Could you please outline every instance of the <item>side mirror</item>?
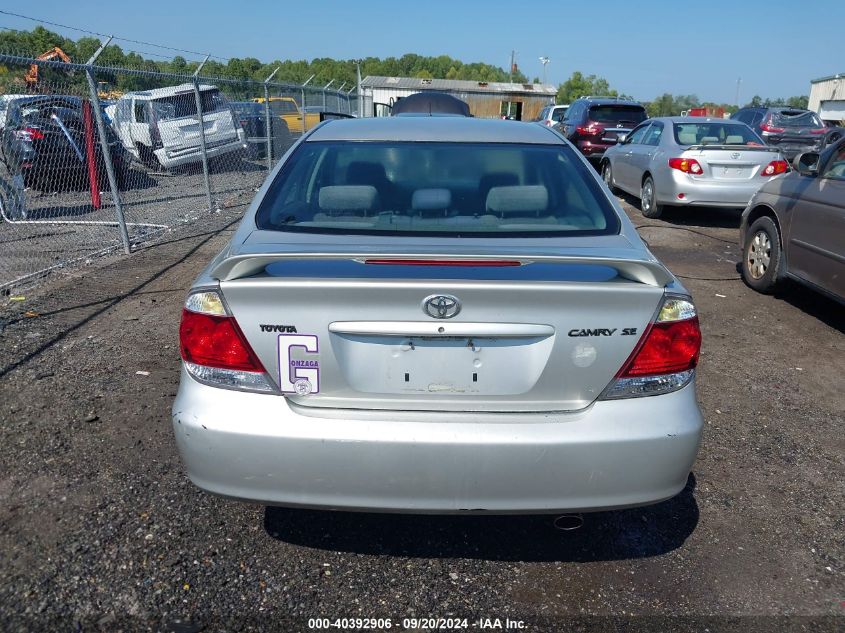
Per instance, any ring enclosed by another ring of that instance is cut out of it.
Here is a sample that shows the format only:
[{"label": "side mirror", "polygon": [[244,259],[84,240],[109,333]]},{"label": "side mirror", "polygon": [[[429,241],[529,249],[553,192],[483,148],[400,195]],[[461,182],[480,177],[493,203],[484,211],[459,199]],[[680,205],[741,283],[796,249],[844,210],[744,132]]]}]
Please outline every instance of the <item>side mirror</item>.
[{"label": "side mirror", "polygon": [[815,152],[804,152],[795,157],[793,161],[793,166],[801,175],[813,177],[818,175],[819,161],[820,155]]},{"label": "side mirror", "polygon": [[617,136],[617,143],[621,145],[623,145],[627,143],[628,139],[628,135],[626,134],[621,134]]}]

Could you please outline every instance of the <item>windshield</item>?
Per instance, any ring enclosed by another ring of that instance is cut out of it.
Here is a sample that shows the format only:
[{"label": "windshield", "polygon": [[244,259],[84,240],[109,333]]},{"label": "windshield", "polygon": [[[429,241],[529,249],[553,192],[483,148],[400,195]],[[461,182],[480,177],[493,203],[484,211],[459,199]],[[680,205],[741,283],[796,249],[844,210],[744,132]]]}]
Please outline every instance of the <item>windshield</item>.
[{"label": "windshield", "polygon": [[704,122],[700,123],[674,123],[674,133],[676,142],[680,145],[704,145],[708,144],[721,145],[747,145],[752,146],[765,144],[763,140],[752,130],[744,124],[716,122]]},{"label": "windshield", "polygon": [[[157,119],[165,120],[196,116],[196,105],[195,96],[192,89],[172,96],[155,99],[150,102]],[[210,90],[204,90],[200,92],[201,105],[203,113],[219,111],[228,107],[228,101],[215,89]]]},{"label": "windshield", "polygon": [[808,111],[785,111],[772,114],[772,122],[775,126],[786,127],[819,128],[824,127],[822,122],[814,112]]},{"label": "windshield", "polygon": [[602,105],[600,106],[592,106],[589,110],[589,120],[611,126],[621,126],[633,127],[647,119],[647,114],[642,106],[622,105]]},{"label": "windshield", "polygon": [[271,230],[379,234],[417,234],[463,236],[511,236],[515,235],[548,236],[552,234],[607,234],[619,232],[619,220],[600,188],[570,147],[554,145],[352,142],[311,142],[301,145],[279,173],[262,202],[256,218],[258,228]]}]

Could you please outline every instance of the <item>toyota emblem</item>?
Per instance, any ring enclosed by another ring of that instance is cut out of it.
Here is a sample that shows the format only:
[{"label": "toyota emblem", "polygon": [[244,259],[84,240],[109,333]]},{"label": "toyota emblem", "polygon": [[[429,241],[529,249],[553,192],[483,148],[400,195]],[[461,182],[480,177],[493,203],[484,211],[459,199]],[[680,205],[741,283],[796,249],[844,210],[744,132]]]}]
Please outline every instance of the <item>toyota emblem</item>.
[{"label": "toyota emblem", "polygon": [[422,303],[422,308],[425,313],[430,316],[437,319],[446,319],[454,317],[460,312],[461,308],[460,302],[456,297],[449,295],[433,295],[424,299]]},{"label": "toyota emblem", "polygon": [[734,152],[730,155],[732,159],[739,159],[741,154],[738,152]]}]

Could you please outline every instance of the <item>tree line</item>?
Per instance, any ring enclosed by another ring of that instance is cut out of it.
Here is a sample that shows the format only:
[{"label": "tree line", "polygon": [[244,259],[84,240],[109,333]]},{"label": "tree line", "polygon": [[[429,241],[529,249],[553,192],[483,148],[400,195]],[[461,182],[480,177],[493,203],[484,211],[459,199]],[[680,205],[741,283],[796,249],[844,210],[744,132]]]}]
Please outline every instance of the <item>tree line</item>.
[{"label": "tree line", "polygon": [[[333,80],[332,87],[338,87],[345,82],[348,89],[356,83],[356,61],[319,58],[311,60],[279,60],[264,62],[252,57],[230,59],[226,61],[209,60],[203,68],[202,75],[237,80],[264,80],[278,67],[274,80],[285,83],[300,84],[314,74],[313,86],[323,86]],[[519,83],[527,83],[527,77],[518,70],[512,75],[502,68],[481,62],[465,63],[446,55],[432,56],[407,54],[400,57],[377,58],[369,57],[360,60],[362,77],[369,75],[452,79],[495,82],[512,80]],[[85,37],[73,40],[39,26],[30,31],[11,30],[0,32],[0,51],[34,57],[58,46],[76,63],[85,63],[102,43],[97,38]],[[171,59],[153,60],[114,44],[107,47],[96,62],[102,66],[191,75],[199,63],[178,55]],[[557,103],[567,104],[584,95],[631,97],[620,93],[604,78],[575,71],[567,80],[559,85],[556,97]],[[695,107],[722,107],[727,113],[736,111],[736,105],[703,101],[696,95],[674,95],[665,93],[650,101],[642,101],[650,116],[675,115]],[[115,89],[125,91],[155,88],[169,83],[153,77],[115,72],[108,76],[98,75],[98,79],[107,80]],[[24,68],[0,64],[0,90],[7,93],[19,92],[24,88],[23,76]],[[84,90],[84,78],[46,67],[39,71],[46,83],[72,84],[77,90]],[[808,97],[803,95],[777,99],[765,98],[755,95],[747,105],[807,107]]]},{"label": "tree line", "polygon": [[[665,93],[650,101],[641,101],[650,117],[678,115],[693,108],[707,107],[716,109],[721,108],[727,113],[737,112],[738,107],[734,104],[703,101],[696,94],[676,95]],[[557,103],[567,104],[582,96],[588,95],[618,97],[624,99],[633,99],[629,95],[621,94],[610,86],[606,79],[592,75],[585,76],[582,72],[576,71],[564,82],[559,87],[556,98]],[[756,95],[742,107],[759,106],[774,107],[781,106],[806,109],[808,105],[808,96],[804,95],[773,99]]]},{"label": "tree line", "polygon": [[[278,67],[274,82],[301,84],[314,74],[313,86],[323,86],[333,80],[332,87],[338,87],[345,82],[348,89],[356,83],[356,61],[319,58],[311,60],[278,60],[264,62],[252,57],[232,58],[227,61],[209,60],[203,68],[202,75],[237,80],[252,80],[263,81]],[[360,60],[362,76],[372,75],[454,79],[493,82],[508,81],[511,76],[505,69],[481,62],[465,63],[446,55],[432,56],[407,54],[397,58],[366,57]],[[39,26],[30,31],[0,31],[0,51],[34,58],[58,45],[75,63],[85,63],[102,44],[97,38],[85,37],[73,40]],[[164,72],[190,75],[197,67],[199,62],[186,60],[184,56],[178,55],[169,60],[152,60],[114,44],[107,46],[96,62],[98,66],[125,68],[156,72]],[[119,90],[137,90],[157,87],[161,83],[154,78],[116,73],[108,79]],[[0,66],[0,85],[10,93],[14,84],[24,85],[20,67]],[[44,67],[40,72],[48,80],[67,82],[69,77],[61,71]],[[527,82],[526,75],[518,71],[512,75],[513,82]]]}]

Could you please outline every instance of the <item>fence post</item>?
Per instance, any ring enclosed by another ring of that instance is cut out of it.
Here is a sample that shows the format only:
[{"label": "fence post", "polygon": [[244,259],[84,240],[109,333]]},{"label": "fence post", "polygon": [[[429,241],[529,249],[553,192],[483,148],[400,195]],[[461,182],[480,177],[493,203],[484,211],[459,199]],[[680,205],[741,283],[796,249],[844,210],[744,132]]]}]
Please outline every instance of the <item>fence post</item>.
[{"label": "fence post", "polygon": [[316,76],[313,74],[301,85],[301,108],[302,130],[302,135],[304,135],[306,131],[306,97],[305,86]]},{"label": "fence post", "polygon": [[352,109],[351,94],[356,88],[354,85],[346,94],[347,105],[349,112],[350,116],[352,113]]},{"label": "fence post", "polygon": [[204,179],[207,197],[207,204],[209,213],[214,210],[214,206],[210,180],[206,141],[201,98],[199,89],[198,76],[201,70],[210,57],[210,55],[206,55],[205,59],[202,61],[193,74],[193,85],[199,130],[200,134],[200,146],[202,159]]},{"label": "fence post", "polygon": [[272,127],[269,90],[269,83],[277,73],[281,67],[277,67],[264,81],[265,113],[265,122],[267,141],[266,145],[267,159],[267,164],[268,172],[272,170],[273,161],[272,142]]},{"label": "fence post", "polygon": [[111,153],[99,101],[93,70],[93,64],[113,38],[109,36],[105,43],[103,43],[87,62],[86,76],[91,98],[93,112],[96,122],[112,197],[115,207],[116,217],[125,254],[130,254],[131,248],[125,218],[113,165]]},{"label": "fence post", "polygon": [[327,90],[332,83],[334,83],[334,79],[333,79],[328,83],[326,85],[322,90],[323,104],[323,112],[327,112]]}]

